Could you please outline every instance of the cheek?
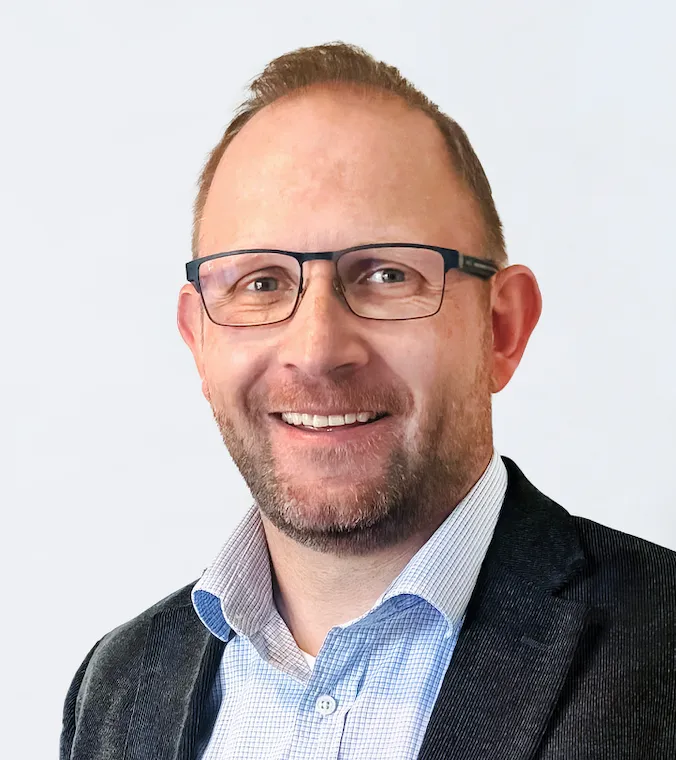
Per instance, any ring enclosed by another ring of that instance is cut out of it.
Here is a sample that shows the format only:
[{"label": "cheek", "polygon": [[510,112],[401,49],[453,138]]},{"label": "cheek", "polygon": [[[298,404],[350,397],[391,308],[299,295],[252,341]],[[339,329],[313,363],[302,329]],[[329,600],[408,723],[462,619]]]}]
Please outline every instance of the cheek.
[{"label": "cheek", "polygon": [[397,351],[390,350],[387,362],[390,370],[409,391],[413,400],[413,405],[407,425],[409,435],[415,435],[419,429],[423,418],[430,414],[430,406],[438,406],[439,387],[447,370],[445,366],[447,359],[442,342],[428,330],[425,334],[421,331],[410,336],[399,336],[394,344]]},{"label": "cheek", "polygon": [[255,381],[262,359],[251,345],[242,340],[228,340],[224,335],[217,338],[212,337],[205,342],[204,353],[204,368],[205,380],[210,391],[212,405],[222,409],[231,410],[242,404],[248,390]]},{"label": "cheek", "polygon": [[242,431],[261,423],[262,416],[268,409],[270,394],[270,384],[276,376],[277,359],[283,325],[276,327],[219,328],[205,333],[205,354],[204,371],[211,395],[211,404],[215,411],[220,412]]},{"label": "cheek", "polygon": [[447,310],[436,323],[405,335],[399,335],[395,343],[397,350],[390,352],[388,363],[391,369],[410,390],[415,402],[411,423],[411,431],[430,423],[433,418],[443,414],[445,410],[467,403],[476,390],[476,386],[484,364],[482,337],[478,324],[460,328],[460,315]]}]

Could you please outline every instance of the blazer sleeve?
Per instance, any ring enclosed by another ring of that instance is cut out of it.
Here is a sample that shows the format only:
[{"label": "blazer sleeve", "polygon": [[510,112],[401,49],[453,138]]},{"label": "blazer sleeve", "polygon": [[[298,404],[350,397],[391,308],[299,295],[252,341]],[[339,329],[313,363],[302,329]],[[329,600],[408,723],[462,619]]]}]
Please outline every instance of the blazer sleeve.
[{"label": "blazer sleeve", "polygon": [[70,760],[74,738],[76,730],[78,707],[78,697],[81,685],[83,680],[89,663],[95,651],[103,639],[101,639],[91,649],[77,671],[71,683],[66,696],[63,711],[62,726],[60,738],[60,751],[59,756],[60,760]]}]

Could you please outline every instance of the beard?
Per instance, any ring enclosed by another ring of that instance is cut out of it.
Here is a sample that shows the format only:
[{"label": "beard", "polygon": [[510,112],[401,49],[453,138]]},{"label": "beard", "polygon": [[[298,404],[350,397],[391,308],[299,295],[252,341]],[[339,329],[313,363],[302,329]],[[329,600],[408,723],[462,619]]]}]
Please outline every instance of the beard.
[{"label": "beard", "polygon": [[[262,514],[281,532],[301,544],[318,551],[340,555],[363,555],[404,542],[421,531],[433,532],[464,497],[483,472],[492,452],[491,394],[489,384],[488,352],[484,350],[475,372],[439,385],[422,412],[416,431],[408,441],[402,431],[388,437],[393,443],[377,475],[367,471],[360,478],[360,464],[349,447],[307,447],[290,471],[274,454],[272,443],[261,424],[268,409],[303,409],[302,399],[323,399],[327,405],[347,409],[387,409],[394,418],[411,410],[414,401],[410,392],[381,387],[370,392],[363,385],[351,387],[348,380],[275,390],[274,397],[282,402],[275,405],[269,395],[250,398],[245,421],[238,423],[210,388],[209,398],[223,441],[249,488]],[[307,485],[302,476],[304,462],[329,468],[347,461],[354,476],[338,488]]]}]

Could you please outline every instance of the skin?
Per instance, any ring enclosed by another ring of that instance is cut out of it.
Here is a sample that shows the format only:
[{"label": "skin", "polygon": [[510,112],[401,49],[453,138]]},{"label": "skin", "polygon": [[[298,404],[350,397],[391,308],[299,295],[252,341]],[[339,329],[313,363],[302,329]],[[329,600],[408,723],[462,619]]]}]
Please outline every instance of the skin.
[{"label": "skin", "polygon": [[[454,270],[447,272],[444,301],[436,316],[408,321],[372,321],[353,315],[333,287],[333,263],[316,261],[304,264],[305,291],[293,317],[280,324],[241,328],[218,326],[202,315],[201,299],[191,284],[181,288],[178,307],[178,327],[194,358],[208,400],[228,449],[259,505],[270,553],[275,603],[300,648],[316,656],[329,630],[364,614],[477,481],[492,457],[491,397],[510,381],[541,313],[541,295],[534,275],[526,266],[508,266],[487,283]],[[287,97],[260,111],[225,150],[208,196],[201,228],[200,255],[254,246],[301,251],[335,250],[370,242],[414,242],[445,246],[475,256],[484,256],[484,231],[476,205],[452,167],[443,139],[432,119],[392,96],[376,97],[344,88],[315,88],[301,96]],[[387,410],[388,418],[335,445],[330,433],[298,435],[270,414],[275,411]]]}]

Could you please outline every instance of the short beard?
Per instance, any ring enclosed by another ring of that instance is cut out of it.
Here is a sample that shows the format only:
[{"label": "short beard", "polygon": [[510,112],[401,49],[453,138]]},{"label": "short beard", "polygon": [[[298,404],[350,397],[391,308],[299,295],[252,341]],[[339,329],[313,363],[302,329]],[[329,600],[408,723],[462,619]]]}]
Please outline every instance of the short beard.
[{"label": "short beard", "polygon": [[400,440],[394,447],[382,474],[366,485],[355,485],[338,505],[319,492],[310,493],[280,476],[273,457],[270,439],[254,429],[250,435],[243,435],[223,409],[212,409],[226,447],[247,484],[261,512],[280,531],[295,541],[316,551],[338,555],[363,555],[402,543],[421,531],[431,534],[463,498],[483,472],[492,452],[491,398],[486,367],[482,364],[468,386],[469,390],[463,400],[450,403],[441,390],[428,406],[418,430],[416,442],[413,447]]}]

